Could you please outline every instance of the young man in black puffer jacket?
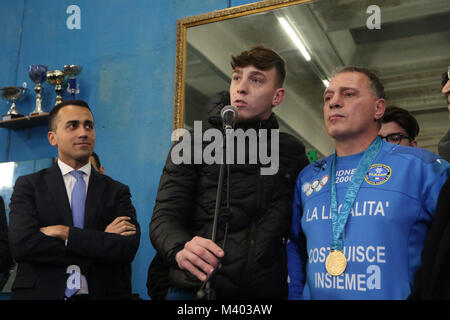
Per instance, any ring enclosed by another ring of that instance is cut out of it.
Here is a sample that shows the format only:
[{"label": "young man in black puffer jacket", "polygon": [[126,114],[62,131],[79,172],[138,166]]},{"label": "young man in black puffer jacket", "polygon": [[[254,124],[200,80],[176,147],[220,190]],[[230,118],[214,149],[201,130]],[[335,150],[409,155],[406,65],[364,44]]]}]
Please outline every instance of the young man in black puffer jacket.
[{"label": "young man in black puffer jacket", "polygon": [[[278,123],[271,109],[282,102],[285,92],[282,87],[285,76],[285,62],[276,52],[263,47],[255,47],[232,58],[233,75],[230,86],[229,101],[217,103],[210,113],[209,121],[216,130],[222,130],[222,120],[218,111],[229,102],[238,109],[236,129],[242,129],[246,132],[255,131],[258,138],[256,145],[246,139],[242,149],[235,149],[235,157],[229,165],[229,178],[226,172],[221,204],[222,208],[229,204],[230,210],[223,214],[223,209],[218,225],[216,243],[211,241],[220,164],[204,161],[211,142],[203,140],[201,147],[194,148],[195,138],[191,139],[193,153],[186,156],[183,148],[184,161],[174,160],[175,150],[180,150],[179,143],[173,146],[163,170],[150,227],[150,239],[157,252],[158,263],[153,263],[149,270],[149,293],[153,287],[161,288],[161,283],[168,284],[166,299],[195,299],[198,290],[216,265],[221,264],[211,280],[211,287],[215,292],[217,299],[285,299],[287,295],[287,273],[285,251],[285,240],[290,229],[293,191],[297,175],[308,163],[303,144],[291,135],[278,132]],[[279,160],[268,163],[262,159],[260,149],[272,158],[278,152]],[[242,156],[246,159],[245,164],[236,160]],[[152,269],[162,276],[152,277]],[[199,161],[195,151],[200,152],[200,157],[203,161]],[[221,102],[229,98],[222,94]],[[224,248],[225,233],[227,234]]]}]

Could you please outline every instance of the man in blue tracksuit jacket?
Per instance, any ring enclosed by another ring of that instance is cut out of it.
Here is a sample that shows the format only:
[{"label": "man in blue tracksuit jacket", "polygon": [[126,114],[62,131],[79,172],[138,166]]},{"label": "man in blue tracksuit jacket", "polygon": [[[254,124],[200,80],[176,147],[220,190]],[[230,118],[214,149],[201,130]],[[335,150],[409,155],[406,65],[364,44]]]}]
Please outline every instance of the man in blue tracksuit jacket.
[{"label": "man in blue tracksuit jacket", "polygon": [[[295,190],[291,236],[287,245],[290,299],[406,299],[410,293],[415,273],[420,264],[421,253],[428,227],[432,220],[439,192],[449,174],[449,164],[437,155],[421,149],[394,145],[378,139],[379,121],[385,110],[384,89],[377,77],[366,69],[347,67],[335,74],[324,94],[324,121],[328,133],[334,140],[337,153],[309,165],[299,175]],[[332,251],[339,252],[347,262],[343,267],[328,257]]]}]

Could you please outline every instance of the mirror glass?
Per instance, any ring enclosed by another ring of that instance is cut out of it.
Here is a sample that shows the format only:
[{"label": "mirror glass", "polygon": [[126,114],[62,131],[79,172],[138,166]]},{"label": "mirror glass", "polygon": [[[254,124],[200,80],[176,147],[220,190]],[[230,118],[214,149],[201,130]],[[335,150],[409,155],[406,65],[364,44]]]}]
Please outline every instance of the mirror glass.
[{"label": "mirror glass", "polygon": [[405,0],[383,1],[337,0],[283,2],[283,6],[268,3],[264,9],[250,5],[234,10],[227,9],[213,15],[205,15],[179,20],[179,32],[185,30],[185,35],[178,37],[177,73],[176,79],[183,83],[176,85],[176,97],[183,97],[175,101],[175,127],[180,126],[176,119],[185,119],[180,123],[187,128],[193,127],[193,121],[205,118],[207,100],[219,91],[228,90],[231,76],[230,55],[239,53],[255,45],[261,45],[272,48],[287,61],[286,96],[282,104],[274,109],[280,123],[280,129],[296,136],[304,142],[307,150],[316,149],[319,158],[331,154],[334,150],[332,141],[325,132],[322,113],[322,96],[333,70],[340,66],[355,65],[372,69],[379,75],[385,87],[388,106],[395,105],[409,110],[417,119],[420,125],[420,132],[417,139],[420,147],[436,152],[438,142],[449,127],[448,112],[444,97],[441,93],[441,75],[450,64],[450,0]]},{"label": "mirror glass", "polygon": [[13,162],[0,162],[0,195],[3,199],[6,207],[6,215],[8,220],[9,214],[9,206],[10,200],[13,190],[14,185],[17,178],[23,175],[30,174],[40,170],[46,168],[50,167],[54,162],[54,158],[45,158],[41,159]]}]

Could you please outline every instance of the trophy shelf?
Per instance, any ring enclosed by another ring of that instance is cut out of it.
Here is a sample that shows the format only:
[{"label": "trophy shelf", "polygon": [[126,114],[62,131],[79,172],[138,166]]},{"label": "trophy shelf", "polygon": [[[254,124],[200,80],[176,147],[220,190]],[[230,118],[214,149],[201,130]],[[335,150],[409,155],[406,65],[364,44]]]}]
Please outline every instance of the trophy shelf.
[{"label": "trophy shelf", "polygon": [[0,128],[4,128],[16,130],[24,129],[42,125],[47,125],[48,123],[48,119],[49,113],[38,114],[40,115],[31,116],[27,116],[15,118],[8,120],[6,120],[0,121]]}]

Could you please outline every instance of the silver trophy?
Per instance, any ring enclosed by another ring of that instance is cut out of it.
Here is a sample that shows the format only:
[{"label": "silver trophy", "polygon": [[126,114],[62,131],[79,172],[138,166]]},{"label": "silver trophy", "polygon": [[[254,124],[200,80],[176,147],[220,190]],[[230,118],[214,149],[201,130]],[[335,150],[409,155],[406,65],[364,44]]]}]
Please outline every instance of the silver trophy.
[{"label": "silver trophy", "polygon": [[27,91],[26,87],[19,87],[11,86],[9,87],[4,87],[0,89],[2,97],[5,99],[11,100],[12,104],[7,114],[2,116],[2,120],[10,120],[14,118],[23,117],[18,111],[16,107],[16,101],[20,100],[26,93]]},{"label": "silver trophy", "polygon": [[36,103],[35,108],[30,114],[30,116],[37,115],[44,113],[42,106],[42,92],[43,88],[41,84],[46,81],[46,74],[48,69],[47,66],[39,65],[30,65],[29,68],[29,72],[28,74],[30,78],[37,85],[33,88],[36,94]]},{"label": "silver trophy", "polygon": [[67,90],[71,96],[72,100],[75,100],[75,95],[80,93],[78,82],[77,84],[76,79],[75,77],[81,73],[82,69],[82,67],[78,65],[64,65],[64,72],[69,78],[69,83],[67,89]]},{"label": "silver trophy", "polygon": [[55,86],[56,98],[55,106],[63,101],[62,95],[63,91],[64,91],[63,86],[66,82],[66,76],[64,72],[60,70],[51,70],[53,71],[48,71],[46,74],[47,81],[51,84]]}]

